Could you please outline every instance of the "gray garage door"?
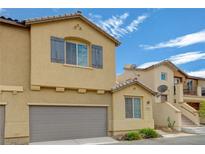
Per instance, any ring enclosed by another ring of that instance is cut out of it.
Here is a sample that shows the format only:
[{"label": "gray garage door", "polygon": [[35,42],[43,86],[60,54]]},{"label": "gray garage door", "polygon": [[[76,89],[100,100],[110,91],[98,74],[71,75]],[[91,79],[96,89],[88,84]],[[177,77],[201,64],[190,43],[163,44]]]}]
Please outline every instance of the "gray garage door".
[{"label": "gray garage door", "polygon": [[0,106],[0,144],[3,144],[3,138],[4,134],[3,136],[4,132],[4,106]]},{"label": "gray garage door", "polygon": [[30,142],[47,141],[57,140],[74,139],[79,138],[102,137],[107,135],[107,114],[106,107],[59,107],[35,106],[31,106],[30,109]]}]

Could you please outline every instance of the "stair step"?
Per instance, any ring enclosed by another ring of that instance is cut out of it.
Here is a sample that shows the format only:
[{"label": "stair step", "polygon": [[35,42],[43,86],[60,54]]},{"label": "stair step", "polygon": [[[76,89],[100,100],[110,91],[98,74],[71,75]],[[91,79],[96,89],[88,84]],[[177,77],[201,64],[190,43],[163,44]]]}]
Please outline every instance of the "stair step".
[{"label": "stair step", "polygon": [[205,127],[204,126],[202,127],[182,127],[182,131],[186,133],[197,134],[205,134]]},{"label": "stair step", "polygon": [[182,126],[185,127],[196,127],[197,125],[191,121],[191,120],[186,117],[187,116],[182,115],[181,117],[182,121]]}]

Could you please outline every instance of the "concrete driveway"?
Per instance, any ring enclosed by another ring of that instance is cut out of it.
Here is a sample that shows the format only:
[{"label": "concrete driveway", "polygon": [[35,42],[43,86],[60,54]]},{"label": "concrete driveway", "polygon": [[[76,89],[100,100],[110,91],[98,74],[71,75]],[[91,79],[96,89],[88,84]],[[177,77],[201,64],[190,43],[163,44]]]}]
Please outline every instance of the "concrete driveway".
[{"label": "concrete driveway", "polygon": [[193,135],[191,136],[175,137],[165,138],[149,139],[134,141],[127,141],[116,143],[114,144],[117,145],[205,145],[205,135]]},{"label": "concrete driveway", "polygon": [[99,137],[97,138],[87,138],[81,139],[65,140],[53,141],[39,142],[35,142],[29,144],[31,145],[87,145],[85,144],[92,145],[107,144],[114,144],[120,142],[110,137]]}]

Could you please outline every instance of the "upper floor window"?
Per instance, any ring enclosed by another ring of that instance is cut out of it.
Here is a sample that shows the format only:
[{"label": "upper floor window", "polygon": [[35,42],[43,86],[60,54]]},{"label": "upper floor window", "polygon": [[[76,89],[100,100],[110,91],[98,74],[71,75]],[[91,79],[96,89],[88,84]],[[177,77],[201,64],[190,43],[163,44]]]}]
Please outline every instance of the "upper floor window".
[{"label": "upper floor window", "polygon": [[141,118],[141,99],[137,97],[126,97],[125,100],[125,112],[126,118]]},{"label": "upper floor window", "polygon": [[167,80],[167,73],[163,72],[161,72],[161,80]]},{"label": "upper floor window", "polygon": [[[92,52],[89,52],[89,45],[83,43],[79,43],[68,41],[63,40],[65,39],[55,37],[51,37],[51,62],[56,63],[68,64],[81,66],[85,66],[86,67],[90,65],[88,64],[92,64],[92,67],[97,68],[103,68],[103,50],[102,46],[92,45]],[[90,60],[92,60],[92,62],[89,62],[89,58],[89,57],[93,57]]]},{"label": "upper floor window", "polygon": [[83,44],[74,43],[70,42],[66,42],[66,64],[69,64],[81,66],[88,66],[88,52],[87,45]]}]

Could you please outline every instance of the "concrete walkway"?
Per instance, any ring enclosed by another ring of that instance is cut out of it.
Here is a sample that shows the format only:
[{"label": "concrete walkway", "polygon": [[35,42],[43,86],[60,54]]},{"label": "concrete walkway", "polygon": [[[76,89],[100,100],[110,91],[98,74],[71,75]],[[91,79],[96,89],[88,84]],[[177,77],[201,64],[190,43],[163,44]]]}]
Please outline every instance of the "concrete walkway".
[{"label": "concrete walkway", "polygon": [[133,141],[125,141],[114,144],[111,145],[205,145],[205,135],[193,135],[191,136],[176,137],[160,138],[152,139],[148,139]]},{"label": "concrete walkway", "polygon": [[182,132],[174,133],[168,133],[161,130],[156,130],[158,134],[159,134],[163,137],[165,138],[176,137],[190,136],[196,135],[194,134],[186,133]]},{"label": "concrete walkway", "polygon": [[87,145],[85,144],[89,145],[93,145],[108,144],[115,144],[119,142],[119,141],[116,140],[110,137],[99,137],[97,138],[87,138],[81,139],[65,140],[52,141],[40,142],[34,142],[29,144],[32,145]]}]

